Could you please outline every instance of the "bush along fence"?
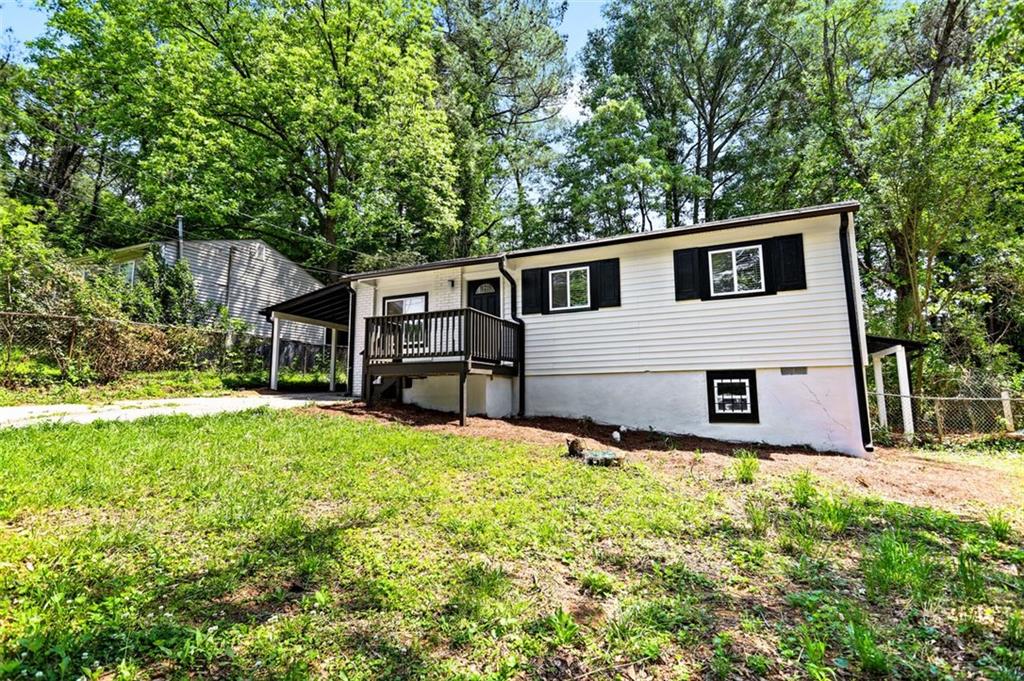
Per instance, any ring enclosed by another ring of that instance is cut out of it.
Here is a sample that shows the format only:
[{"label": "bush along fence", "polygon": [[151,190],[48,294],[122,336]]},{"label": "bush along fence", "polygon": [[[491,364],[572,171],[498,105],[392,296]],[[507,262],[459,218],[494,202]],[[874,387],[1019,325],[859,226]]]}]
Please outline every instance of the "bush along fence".
[{"label": "bush along fence", "polygon": [[884,444],[893,437],[942,440],[977,435],[996,435],[1016,432],[1024,427],[1024,396],[1002,389],[997,395],[986,396],[968,395],[940,396],[906,395],[887,393],[880,395],[874,394],[872,420],[877,442]]},{"label": "bush along fence", "polygon": [[[149,324],[121,320],[0,311],[0,386],[11,389],[64,384],[84,385],[116,381],[131,374],[164,371],[215,371],[222,374],[259,374],[268,378],[271,359],[271,339],[247,333],[244,323],[233,320],[219,326],[176,326]],[[328,345],[282,340],[279,351],[279,366],[287,373],[300,375],[309,381],[318,380],[326,383],[330,349]],[[340,357],[339,366],[347,364]]]}]

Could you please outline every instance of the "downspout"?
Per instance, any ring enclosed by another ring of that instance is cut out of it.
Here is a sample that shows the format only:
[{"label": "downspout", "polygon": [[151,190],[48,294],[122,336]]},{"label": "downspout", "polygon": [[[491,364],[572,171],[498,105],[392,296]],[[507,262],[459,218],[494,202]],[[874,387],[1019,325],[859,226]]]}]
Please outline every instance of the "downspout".
[{"label": "downspout", "polygon": [[349,395],[354,397],[354,355],[356,324],[356,294],[353,286],[351,283],[348,288],[349,300],[349,314],[348,345],[347,350],[348,360],[347,385]]},{"label": "downspout", "polygon": [[518,336],[520,355],[518,365],[518,416],[521,418],[525,416],[525,325],[522,319],[518,316],[517,285],[515,280],[506,268],[507,258],[503,255],[497,264],[499,271],[509,284],[511,317],[517,323],[519,330]]},{"label": "downspout", "polygon": [[857,312],[854,283],[855,264],[852,260],[849,239],[849,214],[844,212],[840,214],[839,237],[843,268],[846,300],[850,332],[854,375],[863,448],[870,453],[874,448],[872,442],[868,412],[861,340],[861,330]]}]

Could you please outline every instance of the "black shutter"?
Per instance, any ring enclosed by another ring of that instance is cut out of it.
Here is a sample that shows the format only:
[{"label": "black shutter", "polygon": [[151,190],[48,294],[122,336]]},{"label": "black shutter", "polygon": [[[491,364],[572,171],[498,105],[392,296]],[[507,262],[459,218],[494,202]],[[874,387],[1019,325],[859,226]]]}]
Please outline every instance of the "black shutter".
[{"label": "black shutter", "polygon": [[675,300],[681,300],[702,298],[700,255],[702,250],[695,248],[676,250],[673,253],[673,258],[675,282]]},{"label": "black shutter", "polygon": [[536,314],[544,312],[546,299],[545,286],[545,270],[542,268],[524,269],[521,276],[522,284],[522,314]]},{"label": "black shutter", "polygon": [[603,307],[614,307],[621,306],[619,267],[619,260],[615,258],[596,262],[591,264],[590,269],[591,295],[591,306],[593,310]]},{"label": "black shutter", "polygon": [[777,291],[807,289],[805,270],[802,234],[795,234],[774,238],[774,265],[773,270],[775,287]]}]

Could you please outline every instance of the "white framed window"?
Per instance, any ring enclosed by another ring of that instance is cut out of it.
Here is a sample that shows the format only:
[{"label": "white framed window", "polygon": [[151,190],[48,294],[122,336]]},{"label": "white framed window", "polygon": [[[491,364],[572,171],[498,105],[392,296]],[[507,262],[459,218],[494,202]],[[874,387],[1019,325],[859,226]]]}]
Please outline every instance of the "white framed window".
[{"label": "white framed window", "polygon": [[384,299],[384,314],[389,316],[422,312],[426,312],[426,295],[422,294],[417,294],[400,297],[389,297]]},{"label": "white framed window", "polygon": [[713,383],[715,399],[714,404],[716,414],[752,414],[752,406],[750,384],[750,380],[745,378],[731,378],[729,379],[715,379]]},{"label": "white framed window", "polygon": [[589,281],[590,267],[584,266],[553,270],[548,273],[549,281],[549,309],[553,311],[559,310],[582,309],[590,308],[590,285]]},{"label": "white framed window", "polygon": [[712,296],[723,296],[761,292],[765,292],[765,281],[762,248],[760,244],[708,251],[710,280],[710,291]]},{"label": "white framed window", "polygon": [[756,374],[754,370],[707,371],[707,379],[709,418],[713,422],[740,422],[757,423],[759,419],[757,397]]}]

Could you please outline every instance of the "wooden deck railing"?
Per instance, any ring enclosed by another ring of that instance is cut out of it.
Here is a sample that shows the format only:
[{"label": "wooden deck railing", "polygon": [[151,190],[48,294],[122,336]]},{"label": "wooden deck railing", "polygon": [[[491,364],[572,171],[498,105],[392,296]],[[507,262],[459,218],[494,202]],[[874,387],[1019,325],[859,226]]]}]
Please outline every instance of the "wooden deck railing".
[{"label": "wooden deck railing", "polygon": [[371,363],[385,363],[446,358],[467,361],[517,365],[522,353],[520,329],[517,324],[471,308],[455,309],[397,315],[369,317],[366,321],[366,345],[367,361]]}]

